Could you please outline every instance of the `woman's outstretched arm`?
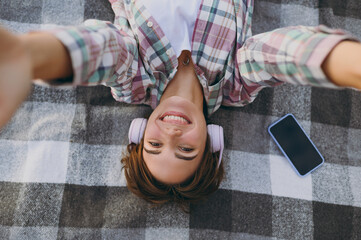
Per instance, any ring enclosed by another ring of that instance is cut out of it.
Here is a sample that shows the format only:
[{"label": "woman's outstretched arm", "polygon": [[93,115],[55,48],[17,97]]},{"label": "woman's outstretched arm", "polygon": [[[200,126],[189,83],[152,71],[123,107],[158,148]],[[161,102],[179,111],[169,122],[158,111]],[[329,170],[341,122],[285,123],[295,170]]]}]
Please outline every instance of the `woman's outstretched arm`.
[{"label": "woman's outstretched arm", "polygon": [[297,85],[308,85],[318,87],[334,88],[351,87],[361,90],[360,63],[361,65],[361,45],[356,38],[341,30],[328,28],[325,26],[321,25],[316,27],[299,26],[295,26],[276,29],[272,31],[256,35],[247,39],[244,44],[237,52],[237,64],[239,68],[241,77],[240,81],[243,86],[241,95],[249,102],[253,100],[262,88],[278,86],[283,83],[289,83]]},{"label": "woman's outstretched arm", "polygon": [[29,93],[32,79],[37,78],[41,78],[48,80],[60,77],[66,77],[72,75],[71,63],[67,51],[63,46],[60,41],[51,35],[46,33],[37,33],[22,35],[15,35],[0,27],[0,129],[6,124]]},{"label": "woman's outstretched arm", "polygon": [[[20,35],[16,35],[0,27],[0,57],[2,60],[2,64],[12,61],[16,62],[17,58],[23,57],[30,61],[31,73],[32,79],[40,78],[46,80],[50,80],[58,78],[68,77],[72,75],[72,68],[69,53],[63,44],[52,34],[45,32],[34,32]],[[21,68],[17,69],[20,71]]]},{"label": "woman's outstretched arm", "polygon": [[350,41],[343,41],[337,45],[330,53],[322,64],[322,68],[325,74],[331,81],[337,85],[344,87],[352,87],[361,90],[361,43]]},{"label": "woman's outstretched arm", "polygon": [[29,55],[32,67],[32,74],[34,79],[39,78],[45,80],[52,80],[57,78],[61,78],[70,77],[73,73],[71,61],[68,50],[66,48],[54,35],[46,32],[35,32],[21,35],[19,37],[26,52]]},{"label": "woman's outstretched arm", "polygon": [[[2,73],[0,77],[0,128],[6,124],[29,92],[32,79],[40,78],[50,83],[59,84],[51,80],[72,76],[71,84],[75,86],[79,85],[90,86],[105,84],[110,87],[117,86],[117,90],[127,97],[131,91],[131,86],[127,81],[137,73],[138,55],[136,42],[126,26],[118,27],[108,22],[90,20],[79,26],[60,27],[52,30],[35,32],[22,35],[15,35],[4,29],[0,28],[0,69]],[[128,71],[131,66],[133,71]]]}]

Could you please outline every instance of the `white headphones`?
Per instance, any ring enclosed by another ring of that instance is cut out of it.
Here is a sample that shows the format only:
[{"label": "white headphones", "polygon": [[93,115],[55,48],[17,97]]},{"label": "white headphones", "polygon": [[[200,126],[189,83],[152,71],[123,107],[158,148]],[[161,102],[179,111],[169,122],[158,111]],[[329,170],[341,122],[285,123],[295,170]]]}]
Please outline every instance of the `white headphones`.
[{"label": "white headphones", "polygon": [[[218,165],[217,168],[220,165],[222,157],[224,146],[224,138],[223,129],[220,125],[208,124],[207,127],[208,134],[210,138],[211,147],[211,151],[214,152],[220,152]],[[129,141],[129,143],[132,143],[139,144],[144,134],[145,129],[147,124],[147,119],[143,118],[135,118],[131,123],[128,135]]]}]

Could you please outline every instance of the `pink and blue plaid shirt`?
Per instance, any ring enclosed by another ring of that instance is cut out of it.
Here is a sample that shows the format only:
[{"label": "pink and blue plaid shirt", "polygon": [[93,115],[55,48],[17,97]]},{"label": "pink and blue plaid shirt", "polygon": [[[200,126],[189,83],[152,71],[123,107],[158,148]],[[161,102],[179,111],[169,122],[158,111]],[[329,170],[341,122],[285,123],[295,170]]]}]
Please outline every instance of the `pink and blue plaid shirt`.
[{"label": "pink and blue plaid shirt", "polygon": [[[214,113],[221,105],[232,106],[243,106],[253,101],[261,89],[278,85],[284,82],[295,84],[330,87],[337,87],[325,78],[321,68],[322,61],[338,42],[352,37],[339,30],[331,30],[324,26],[312,27],[302,26],[283,28],[251,37],[251,23],[253,11],[253,0],[203,0],[199,10],[192,39],[192,57],[197,75],[203,90],[209,114]],[[95,85],[102,84],[111,88],[112,95],[118,101],[135,104],[147,104],[153,108],[157,106],[164,91],[176,72],[178,62],[177,57],[169,41],[156,21],[150,14],[140,0],[109,0],[115,13],[114,23],[88,19],[82,26],[60,28],[52,31],[69,50],[74,72],[73,85]]]}]

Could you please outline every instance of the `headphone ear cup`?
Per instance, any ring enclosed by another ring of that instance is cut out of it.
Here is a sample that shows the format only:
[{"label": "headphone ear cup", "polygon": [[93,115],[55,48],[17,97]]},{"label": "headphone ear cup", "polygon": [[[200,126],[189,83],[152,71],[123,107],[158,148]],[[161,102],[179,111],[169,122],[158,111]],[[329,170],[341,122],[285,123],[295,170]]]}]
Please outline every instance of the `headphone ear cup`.
[{"label": "headphone ear cup", "polygon": [[224,146],[224,136],[223,127],[222,127],[218,125],[210,124],[208,125],[207,126],[207,130],[210,138],[211,146],[211,151],[214,152],[212,153],[220,151],[218,166],[217,166],[218,168],[221,162]]},{"label": "headphone ear cup", "polygon": [[147,124],[147,119],[143,118],[135,118],[137,119],[133,119],[130,126],[128,134],[129,141],[129,145],[130,143],[139,144],[144,134],[145,129]]}]

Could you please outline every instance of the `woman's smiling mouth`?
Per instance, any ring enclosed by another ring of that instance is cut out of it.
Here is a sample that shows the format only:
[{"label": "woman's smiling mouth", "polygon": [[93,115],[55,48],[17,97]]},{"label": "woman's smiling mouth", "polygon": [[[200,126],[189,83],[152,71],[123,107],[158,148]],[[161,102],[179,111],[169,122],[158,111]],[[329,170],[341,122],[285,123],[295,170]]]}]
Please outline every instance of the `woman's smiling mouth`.
[{"label": "woman's smiling mouth", "polygon": [[184,125],[191,124],[191,122],[187,116],[182,113],[178,112],[165,112],[160,118],[161,121],[168,123],[179,124]]}]

